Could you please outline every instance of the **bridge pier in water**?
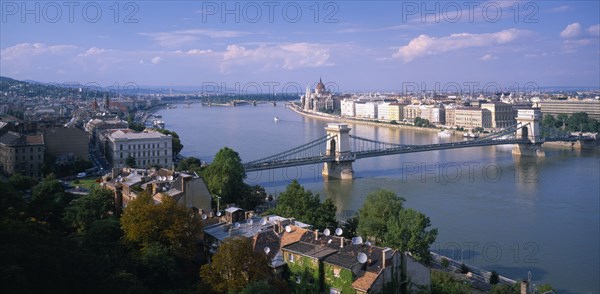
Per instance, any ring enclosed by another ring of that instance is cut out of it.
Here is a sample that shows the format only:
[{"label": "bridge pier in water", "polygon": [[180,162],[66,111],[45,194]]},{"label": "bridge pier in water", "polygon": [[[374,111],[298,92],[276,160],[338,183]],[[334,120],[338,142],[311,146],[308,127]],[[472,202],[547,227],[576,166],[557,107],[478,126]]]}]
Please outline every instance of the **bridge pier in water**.
[{"label": "bridge pier in water", "polygon": [[345,124],[333,123],[329,123],[325,129],[329,138],[326,146],[326,156],[331,156],[335,157],[335,161],[325,162],[322,171],[322,176],[326,179],[332,179],[353,180],[353,175],[352,163],[355,158],[351,155],[350,142],[350,137],[349,133],[351,129]]},{"label": "bridge pier in water", "polygon": [[527,139],[530,143],[520,143],[515,145],[512,150],[512,155],[539,157],[545,157],[545,152],[542,146],[541,131],[541,127],[540,123],[542,118],[542,114],[540,108],[534,108],[532,109],[518,109],[518,114],[516,118],[517,123],[523,127],[518,128],[516,134],[517,138]]}]

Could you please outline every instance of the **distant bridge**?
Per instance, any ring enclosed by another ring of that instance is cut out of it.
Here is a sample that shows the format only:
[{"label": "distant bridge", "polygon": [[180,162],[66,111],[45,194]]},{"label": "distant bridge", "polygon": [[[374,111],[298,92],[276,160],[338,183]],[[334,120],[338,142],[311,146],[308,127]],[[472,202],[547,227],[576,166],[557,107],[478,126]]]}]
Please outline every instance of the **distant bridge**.
[{"label": "distant bridge", "polygon": [[592,141],[592,137],[573,136],[569,134],[555,130],[544,130],[545,136],[541,136],[540,120],[542,115],[536,110],[524,110],[517,118],[517,124],[500,131],[469,140],[445,143],[420,145],[408,145],[396,143],[382,142],[366,138],[350,135],[350,128],[345,124],[330,123],[325,129],[328,134],[315,140],[282,152],[260,159],[244,163],[244,170],[248,172],[313,164],[324,163],[322,176],[334,178],[349,179],[353,178],[352,162],[358,159],[381,156],[419,152],[475,147],[515,144],[513,154],[529,156],[545,156],[541,145],[545,142],[565,141],[563,142]]}]

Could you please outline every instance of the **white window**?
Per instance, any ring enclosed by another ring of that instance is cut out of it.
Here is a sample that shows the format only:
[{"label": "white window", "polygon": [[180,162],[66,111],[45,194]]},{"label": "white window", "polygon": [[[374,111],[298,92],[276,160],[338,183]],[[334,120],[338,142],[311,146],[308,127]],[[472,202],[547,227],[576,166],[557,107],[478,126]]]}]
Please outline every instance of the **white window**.
[{"label": "white window", "polygon": [[294,261],[294,254],[289,254],[289,261],[293,263]]},{"label": "white window", "polygon": [[336,267],[333,268],[333,273],[334,277],[338,277],[339,279],[340,275],[340,268]]},{"label": "white window", "polygon": [[299,284],[301,283],[302,279],[303,278],[299,275],[297,275],[296,278],[296,283]]},{"label": "white window", "polygon": [[330,292],[328,293],[333,294],[339,294],[342,292],[339,290],[334,288],[330,288]]}]

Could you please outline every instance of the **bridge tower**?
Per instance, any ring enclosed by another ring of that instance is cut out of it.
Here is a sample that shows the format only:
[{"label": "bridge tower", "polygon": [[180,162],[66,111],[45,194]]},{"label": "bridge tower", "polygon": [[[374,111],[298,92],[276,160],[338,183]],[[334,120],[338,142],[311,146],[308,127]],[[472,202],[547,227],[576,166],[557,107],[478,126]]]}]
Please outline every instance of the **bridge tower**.
[{"label": "bridge tower", "polygon": [[521,126],[516,133],[517,138],[526,139],[530,142],[518,144],[513,148],[512,152],[514,155],[529,156],[544,157],[545,153],[542,147],[543,141],[541,137],[541,126],[542,114],[539,108],[535,108],[531,109],[518,109],[518,113],[516,119],[518,125]]},{"label": "bridge tower", "polygon": [[324,178],[340,179],[344,180],[353,178],[353,174],[352,163],[355,159],[351,156],[350,141],[350,135],[349,133],[351,129],[345,124],[333,123],[329,123],[325,129],[330,139],[327,141],[326,156],[334,156],[336,161],[324,163],[322,174]]}]

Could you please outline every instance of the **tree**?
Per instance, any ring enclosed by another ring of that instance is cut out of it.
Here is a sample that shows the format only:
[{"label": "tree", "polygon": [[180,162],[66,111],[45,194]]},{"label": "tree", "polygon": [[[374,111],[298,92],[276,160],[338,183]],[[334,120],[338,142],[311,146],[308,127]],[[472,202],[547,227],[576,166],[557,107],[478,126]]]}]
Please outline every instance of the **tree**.
[{"label": "tree", "polygon": [[460,267],[460,269],[461,273],[466,274],[470,271],[469,267],[466,264],[462,263]]},{"label": "tree", "polygon": [[137,164],[136,163],[136,159],[132,156],[128,156],[126,159],[125,163],[128,167],[135,168],[136,168]]},{"label": "tree", "polygon": [[22,191],[26,190],[31,188],[37,184],[37,180],[31,177],[22,175],[18,173],[15,173],[17,174],[13,174],[8,180],[8,183],[16,189]]},{"label": "tree", "polygon": [[467,285],[453,279],[452,274],[435,270],[431,270],[431,293],[436,294],[464,294],[471,293],[472,289]]},{"label": "tree", "polygon": [[269,294],[278,292],[276,288],[273,286],[264,281],[258,281],[250,284],[245,288],[241,291],[240,290],[239,294]]},{"label": "tree", "polygon": [[201,160],[195,157],[187,157],[179,162],[178,166],[178,170],[182,171],[199,172],[202,164]]},{"label": "tree", "polygon": [[357,229],[359,221],[359,216],[357,215],[352,216],[354,217],[349,218],[342,222],[341,227],[343,230],[343,237],[346,238],[350,239],[357,236]]},{"label": "tree", "polygon": [[302,222],[311,224],[316,228],[322,230],[328,227],[332,227],[336,225],[336,219],[335,217],[337,209],[335,205],[331,199],[327,199],[323,204],[320,201],[319,195],[313,195],[311,191],[307,191],[299,184],[297,180],[293,180],[287,187],[285,192],[280,193],[278,198],[276,207],[271,212],[284,217],[293,217]]},{"label": "tree", "polygon": [[376,191],[369,193],[362,208],[358,211],[359,219],[357,230],[359,235],[364,236],[378,244],[381,244],[386,233],[388,220],[398,211],[402,209],[404,199],[398,196],[392,191],[380,189]]},{"label": "tree", "polygon": [[447,258],[442,258],[441,263],[442,268],[446,269],[447,268],[449,267],[449,262]]},{"label": "tree", "polygon": [[172,146],[173,156],[174,156],[178,155],[183,148],[184,147],[181,141],[179,136],[176,132],[167,130],[168,129],[157,129],[157,131],[161,133],[166,135],[170,135],[172,138]]},{"label": "tree", "polygon": [[553,115],[549,114],[545,114],[543,117],[542,124],[544,127],[551,128],[555,128],[556,120]]},{"label": "tree", "polygon": [[242,191],[243,193],[247,186],[243,181],[247,178],[238,153],[228,147],[224,147],[218,151],[212,163],[206,169],[203,174],[210,192],[215,195],[222,197],[221,201],[225,203],[234,203],[243,198]]},{"label": "tree", "polygon": [[65,192],[62,184],[51,176],[49,176],[33,188],[31,201],[29,205],[29,213],[40,220],[45,221],[55,226],[60,225],[64,209],[66,208],[73,198],[73,195]]},{"label": "tree", "polygon": [[437,229],[428,229],[431,225],[429,218],[423,214],[413,209],[402,209],[397,211],[389,219],[387,223],[387,231],[384,236],[384,245],[398,250],[403,252],[406,251],[410,252],[420,260],[429,263],[430,259],[430,255],[429,246],[434,243],[438,233]]},{"label": "tree", "polygon": [[201,266],[200,277],[215,290],[221,292],[242,290],[253,282],[264,280],[269,276],[269,268],[267,255],[260,251],[253,251],[252,239],[241,237],[233,237],[227,239],[219,248],[216,254],[213,256],[212,263]]},{"label": "tree", "polygon": [[243,193],[240,194],[245,195],[238,202],[240,207],[246,210],[253,210],[259,205],[263,204],[265,200],[267,194],[264,188],[258,185],[250,186],[246,185]]},{"label": "tree", "polygon": [[496,271],[492,271],[490,276],[489,283],[492,285],[498,284],[500,280],[499,279],[499,275]]},{"label": "tree", "polygon": [[64,219],[67,224],[76,229],[79,234],[84,233],[93,222],[104,219],[111,215],[114,209],[114,195],[110,190],[102,188],[95,187],[90,193],[77,199],[66,209]]},{"label": "tree", "polygon": [[163,196],[160,204],[154,204],[154,200],[149,192],[142,192],[137,198],[129,202],[125,209],[120,221],[126,240],[140,245],[144,248],[156,243],[160,244],[169,249],[171,253],[186,259],[192,258],[196,252],[196,245],[197,237],[202,231],[200,222],[196,214],[186,208],[177,206],[176,202],[171,197]]},{"label": "tree", "polygon": [[488,293],[493,294],[516,294],[520,292],[515,291],[512,286],[501,284],[497,284],[493,286],[492,285],[491,291]]},{"label": "tree", "polygon": [[549,292],[547,291],[552,291],[556,292],[556,291],[552,286],[551,284],[547,283],[545,284],[543,284],[537,287],[537,292],[542,293]]}]

